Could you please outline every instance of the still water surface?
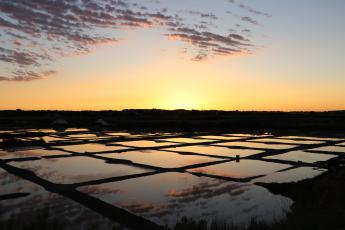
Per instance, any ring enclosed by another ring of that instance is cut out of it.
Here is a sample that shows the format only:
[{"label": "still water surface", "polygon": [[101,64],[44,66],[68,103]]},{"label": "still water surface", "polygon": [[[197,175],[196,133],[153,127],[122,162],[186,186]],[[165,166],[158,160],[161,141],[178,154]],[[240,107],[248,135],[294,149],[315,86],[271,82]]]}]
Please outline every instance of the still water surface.
[{"label": "still water surface", "polygon": [[[92,211],[86,201],[71,199],[74,191],[96,199],[100,206],[110,204],[116,210],[123,209],[130,215],[140,216],[159,225],[173,227],[176,222],[184,217],[196,219],[218,220],[243,225],[254,219],[270,223],[285,218],[293,202],[288,198],[270,193],[268,190],[255,184],[257,182],[276,183],[295,182],[319,175],[326,171],[318,163],[327,161],[345,153],[344,139],[330,137],[292,136],[255,135],[247,134],[200,134],[166,133],[132,134],[126,131],[118,132],[95,132],[85,129],[69,129],[64,132],[51,130],[41,130],[46,136],[24,139],[28,141],[43,139],[41,142],[33,142],[24,147],[12,146],[0,149],[0,159],[4,160],[0,165],[0,221],[7,221],[16,216],[24,216],[21,221],[28,221],[43,210],[48,210],[52,219],[57,218],[72,229],[77,229],[81,226],[96,224],[101,229],[106,229],[110,226],[125,227],[126,223],[119,224],[115,221],[105,218],[102,212]],[[55,186],[53,190],[45,189],[50,182]],[[11,133],[25,133],[25,129]],[[7,135],[12,131],[1,132]],[[29,177],[23,176],[24,171]]]}]

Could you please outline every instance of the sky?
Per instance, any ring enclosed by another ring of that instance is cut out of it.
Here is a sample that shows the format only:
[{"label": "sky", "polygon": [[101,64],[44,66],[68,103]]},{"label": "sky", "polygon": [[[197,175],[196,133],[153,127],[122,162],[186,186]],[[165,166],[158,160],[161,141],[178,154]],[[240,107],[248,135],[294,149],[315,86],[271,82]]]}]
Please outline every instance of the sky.
[{"label": "sky", "polygon": [[50,110],[111,110],[134,109],[167,109],[305,111],[345,110],[345,0],[146,0],[0,0],[0,109]]}]

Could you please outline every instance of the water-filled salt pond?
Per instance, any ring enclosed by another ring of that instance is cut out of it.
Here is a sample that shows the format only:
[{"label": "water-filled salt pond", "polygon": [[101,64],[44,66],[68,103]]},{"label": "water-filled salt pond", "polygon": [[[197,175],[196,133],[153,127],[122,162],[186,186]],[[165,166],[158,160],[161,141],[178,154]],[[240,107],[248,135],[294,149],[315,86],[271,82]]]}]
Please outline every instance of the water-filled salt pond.
[{"label": "water-filled salt pond", "polygon": [[262,138],[260,139],[253,139],[250,141],[254,142],[271,143],[276,143],[293,144],[318,144],[323,143],[322,141],[310,140],[294,140],[273,138]]},{"label": "water-filled salt pond", "polygon": [[326,147],[322,147],[311,149],[313,151],[328,152],[334,152],[341,153],[345,154],[345,146],[324,146]]},{"label": "water-filled salt pond", "polygon": [[86,143],[84,144],[80,144],[74,145],[76,144],[61,146],[54,146],[55,148],[59,148],[59,149],[73,152],[82,153],[88,152],[89,153],[108,152],[114,151],[118,151],[127,150],[131,148],[129,147],[119,146],[113,145],[109,146],[102,144],[95,143],[89,144],[90,143]]},{"label": "water-filled salt pond", "polygon": [[[145,220],[154,225],[173,227],[175,223],[184,217],[195,219],[217,220],[235,224],[244,225],[255,219],[269,223],[285,219],[294,201],[289,198],[272,193],[256,182],[275,183],[288,183],[313,178],[327,171],[326,163],[345,153],[345,138],[306,136],[276,136],[272,134],[255,135],[243,133],[163,133],[132,133],[128,131],[106,131],[102,132],[76,128],[63,131],[56,131],[47,129],[35,130],[3,131],[0,135],[20,134],[23,142],[8,142],[8,137],[1,139],[0,158],[0,221],[8,221],[15,215],[28,222],[43,211],[49,211],[49,219],[58,219],[65,225],[73,229],[92,224],[98,225],[100,229],[106,229],[110,226],[130,229],[133,222]],[[25,133],[30,133],[30,137],[25,137]]]},{"label": "water-filled salt pond", "polygon": [[125,146],[134,147],[141,147],[145,148],[152,147],[167,146],[172,145],[172,143],[159,141],[145,140],[138,140],[134,141],[135,140],[131,141],[127,141],[115,143],[111,143],[114,144],[120,144]]},{"label": "water-filled salt pond", "polygon": [[144,217],[161,225],[173,227],[177,220],[185,216],[195,219],[209,219],[216,218],[220,220],[227,220],[239,224],[243,224],[257,217],[261,220],[269,221],[278,220],[285,217],[287,211],[292,203],[290,199],[271,194],[267,190],[253,184],[232,182],[204,177],[199,177],[186,173],[163,173],[156,175],[123,181],[92,186],[81,187],[79,190],[96,197],[106,202],[125,209],[128,211]]},{"label": "water-filled salt pond", "polygon": [[295,147],[291,145],[287,145],[283,143],[281,144],[276,143],[274,144],[258,143],[246,141],[247,142],[242,141],[244,142],[235,141],[237,142],[232,142],[216,143],[215,145],[219,146],[238,147],[246,148],[263,149],[288,149],[293,147]]},{"label": "water-filled salt pond", "polygon": [[198,136],[197,138],[209,139],[220,140],[238,140],[242,138],[240,137],[232,136],[214,135],[208,135],[204,136]]},{"label": "water-filled salt pond", "polygon": [[0,159],[16,159],[34,157],[38,157],[49,156],[66,154],[65,152],[57,150],[49,150],[41,148],[15,148],[17,149],[7,150],[6,151],[0,150]]},{"label": "water-filled salt pond", "polygon": [[253,177],[270,174],[287,168],[292,166],[288,165],[275,163],[271,163],[257,160],[242,160],[239,162],[233,161],[219,164],[205,167],[191,169],[188,171],[193,172],[200,173],[208,175],[213,175],[232,178],[248,178]]},{"label": "water-filled salt pond", "polygon": [[135,163],[144,164],[164,168],[179,168],[193,165],[198,164],[206,163],[215,162],[219,161],[220,159],[202,156],[192,155],[182,155],[177,153],[171,152],[152,150],[146,150],[144,151],[130,151],[122,153],[106,154],[98,155],[101,156],[106,157],[114,159],[120,159],[127,160],[131,161]]},{"label": "water-filled salt pond", "polygon": [[38,176],[46,180],[56,183],[67,184],[83,182],[87,181],[100,179],[138,174],[150,171],[149,169],[144,169],[122,164],[113,165],[104,163],[104,161],[99,159],[93,159],[89,157],[83,156],[75,156],[77,157],[57,158],[47,159],[43,159],[35,161],[13,162],[9,163],[14,166],[22,169],[26,169],[33,172]]},{"label": "water-filled salt pond", "polygon": [[187,138],[182,137],[178,138],[171,138],[161,139],[168,142],[185,143],[201,143],[211,141],[215,141],[213,140],[203,139]]},{"label": "water-filled salt pond", "polygon": [[208,155],[220,156],[229,157],[234,157],[234,158],[238,155],[241,157],[245,157],[263,152],[259,150],[245,149],[233,149],[225,147],[214,146],[194,145],[192,146],[177,147],[171,148],[167,148],[166,150],[179,152],[194,153]]},{"label": "water-filled salt pond", "polygon": [[298,162],[313,163],[321,161],[326,161],[332,158],[336,157],[336,155],[329,154],[313,153],[301,151],[292,151],[286,153],[264,157],[266,159],[274,159],[290,161]]},{"label": "water-filled salt pond", "polygon": [[58,194],[46,191],[44,188],[34,183],[11,174],[0,168],[0,227],[6,227],[6,221],[13,221],[10,223],[11,229],[21,229],[31,223],[37,223],[40,219],[44,218],[45,223],[53,223],[57,229],[72,229],[76,230],[89,228],[91,226],[97,226],[97,229],[103,230],[114,229],[121,229],[125,226],[122,226],[117,222],[109,220],[102,215],[89,209],[84,205],[74,201]]}]

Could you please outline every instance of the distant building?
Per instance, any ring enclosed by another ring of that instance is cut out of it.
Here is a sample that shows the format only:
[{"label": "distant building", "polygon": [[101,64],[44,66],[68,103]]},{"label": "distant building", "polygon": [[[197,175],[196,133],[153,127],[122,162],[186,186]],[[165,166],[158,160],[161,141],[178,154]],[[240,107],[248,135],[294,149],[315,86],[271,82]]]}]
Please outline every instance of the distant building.
[{"label": "distant building", "polygon": [[58,119],[53,122],[51,123],[54,125],[59,125],[64,126],[69,124],[66,120],[62,119]]},{"label": "distant building", "polygon": [[99,119],[95,122],[97,125],[104,126],[108,126],[109,124],[105,121],[103,119]]}]

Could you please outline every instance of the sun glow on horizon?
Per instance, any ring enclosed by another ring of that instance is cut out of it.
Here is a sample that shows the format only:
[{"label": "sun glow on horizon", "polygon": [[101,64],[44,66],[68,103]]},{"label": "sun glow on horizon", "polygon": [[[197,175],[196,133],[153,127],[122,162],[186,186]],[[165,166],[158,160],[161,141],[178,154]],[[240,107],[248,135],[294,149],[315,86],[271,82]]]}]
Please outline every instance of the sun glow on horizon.
[{"label": "sun glow on horizon", "polygon": [[195,109],[200,110],[207,108],[205,104],[205,100],[203,100],[200,96],[186,92],[177,92],[170,95],[166,95],[164,99],[161,99],[163,100],[156,105],[160,109],[166,109],[171,110],[180,109],[191,110]]},{"label": "sun glow on horizon", "polygon": [[[10,6],[11,11],[0,11],[0,18],[5,26],[0,27],[0,110],[12,109],[35,110],[94,110],[159,109],[269,111],[315,111],[344,110],[345,61],[345,17],[343,12],[345,1],[299,1],[256,0],[243,3],[239,0],[233,1],[224,0],[220,1],[197,0],[175,1],[129,0],[124,4],[120,1],[93,0],[87,1],[61,1],[67,3],[50,5],[52,1],[43,0],[33,3],[20,0],[0,1],[0,8]],[[42,13],[61,20],[41,20]],[[26,18],[22,18],[22,12],[27,12]],[[81,24],[79,18],[86,21]]]}]

